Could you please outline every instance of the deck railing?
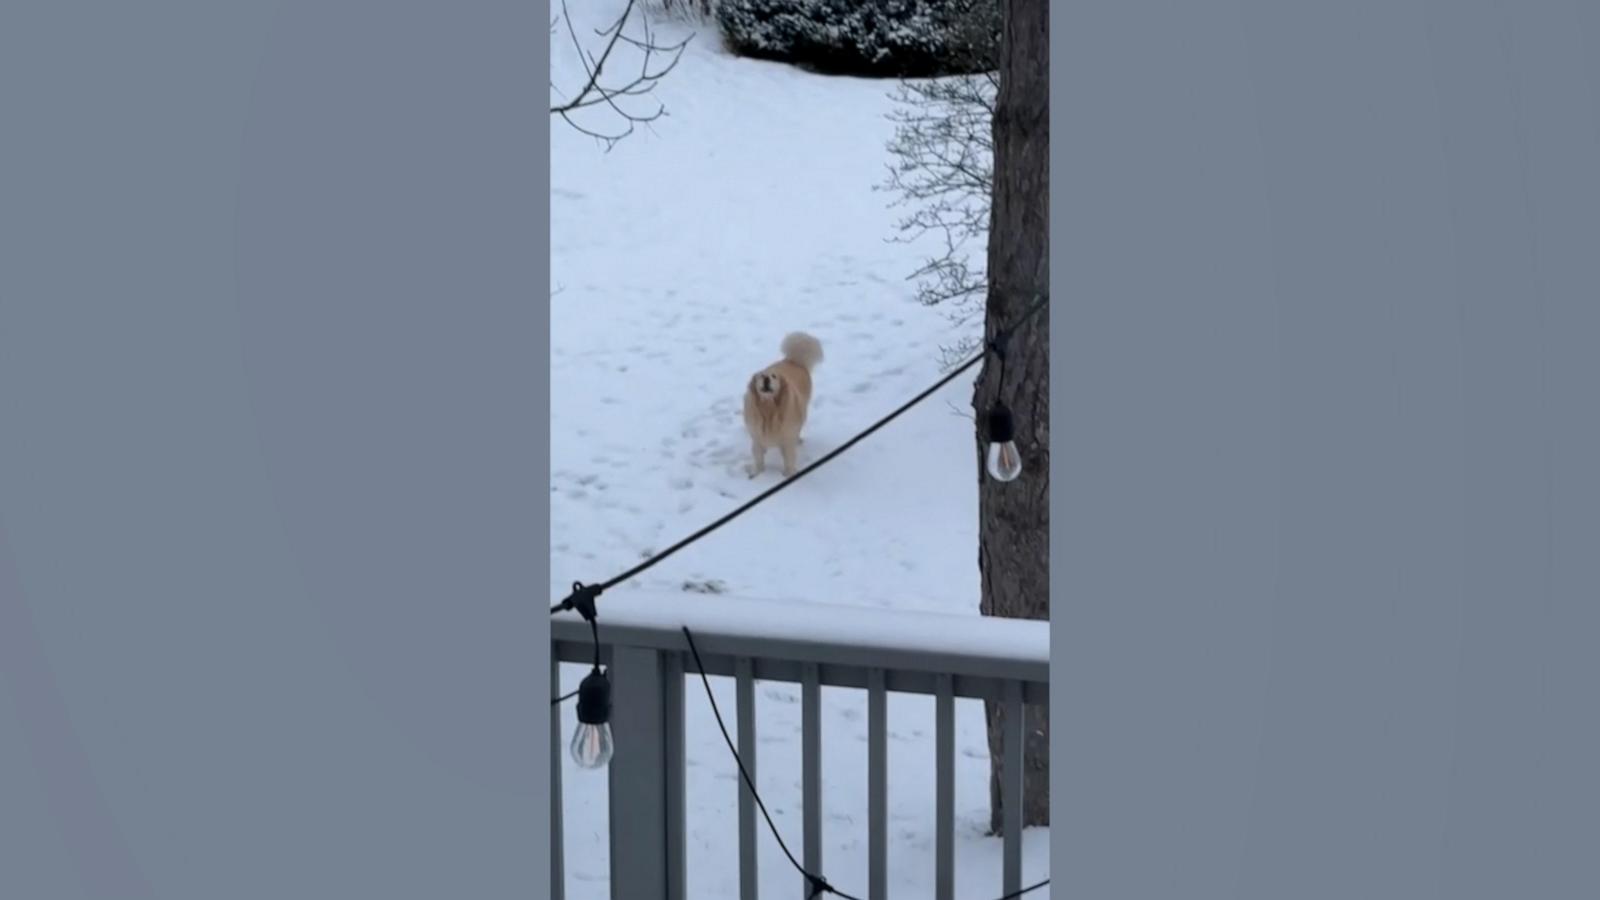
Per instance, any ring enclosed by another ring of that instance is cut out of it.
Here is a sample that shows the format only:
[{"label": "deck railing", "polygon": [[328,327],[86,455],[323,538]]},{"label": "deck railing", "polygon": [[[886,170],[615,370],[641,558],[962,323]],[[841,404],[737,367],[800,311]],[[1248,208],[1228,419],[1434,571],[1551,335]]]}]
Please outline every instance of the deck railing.
[{"label": "deck railing", "polygon": [[[685,685],[699,676],[681,628],[689,627],[707,674],[736,678],[736,744],[752,780],[756,758],[756,680],[801,685],[802,799],[803,831],[798,854],[807,872],[823,873],[821,687],[861,688],[867,692],[868,758],[868,876],[865,888],[839,885],[872,900],[885,900],[888,888],[887,694],[931,694],[935,699],[935,897],[955,900],[955,698],[979,698],[1003,703],[1005,721],[1002,772],[1002,896],[1022,888],[1023,705],[1048,705],[1048,623],[802,603],[778,603],[714,595],[666,596],[608,593],[599,601],[601,654],[612,680],[611,726],[616,749],[609,768],[610,896],[615,900],[685,900]],[[573,705],[552,706],[552,900],[565,898],[561,768]],[[756,860],[761,824],[752,794],[741,780],[738,787],[739,900],[757,900]],[[590,628],[573,613],[552,617],[552,684],[559,684],[559,664],[593,662]],[[810,889],[796,873],[793,898],[808,898]]]}]

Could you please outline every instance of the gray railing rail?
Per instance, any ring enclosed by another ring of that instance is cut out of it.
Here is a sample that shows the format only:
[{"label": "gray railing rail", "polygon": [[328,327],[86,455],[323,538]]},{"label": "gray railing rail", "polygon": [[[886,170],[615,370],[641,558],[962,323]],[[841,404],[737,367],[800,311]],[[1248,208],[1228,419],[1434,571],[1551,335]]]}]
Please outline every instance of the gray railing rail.
[{"label": "gray railing rail", "polygon": [[[743,599],[721,595],[650,594],[625,591],[607,594],[598,602],[602,659],[611,672],[614,754],[609,771],[612,900],[685,900],[685,677],[699,677],[680,628],[690,628],[707,674],[736,678],[736,744],[753,780],[756,756],[755,682],[760,679],[801,685],[803,839],[797,853],[807,871],[826,874],[821,841],[821,686],[859,688],[868,693],[868,900],[885,900],[887,889],[887,693],[929,694],[935,696],[935,891],[937,900],[954,900],[955,698],[980,698],[1003,703],[1005,721],[1001,793],[1003,824],[1001,895],[1022,888],[1023,705],[1048,705],[1048,622]],[[564,899],[561,765],[573,706],[552,706],[552,900]],[[741,780],[738,789],[739,879],[741,900],[756,900],[756,850],[761,828],[753,798]],[[588,626],[571,613],[552,617],[552,686],[559,685],[559,664],[593,662],[593,644]],[[810,889],[796,873],[795,898],[808,898]]]}]

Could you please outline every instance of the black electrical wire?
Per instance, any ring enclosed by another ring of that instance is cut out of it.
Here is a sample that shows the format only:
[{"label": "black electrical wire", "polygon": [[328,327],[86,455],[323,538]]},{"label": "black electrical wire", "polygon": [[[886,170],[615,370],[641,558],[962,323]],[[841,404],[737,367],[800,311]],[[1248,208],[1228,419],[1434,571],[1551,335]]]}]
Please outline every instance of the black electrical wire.
[{"label": "black electrical wire", "polygon": [[985,348],[905,403],[850,439],[789,477],[669,547],[605,582],[593,585],[574,584],[573,592],[565,599],[551,607],[552,614],[575,609],[592,621],[593,601],[604,591],[630,580],[684,548],[705,537],[838,456],[921,402],[983,359],[991,350],[1003,361],[1006,344],[1012,334],[1048,304],[1048,295],[1038,295],[1033,304],[1013,324],[999,332],[987,342]]},{"label": "black electrical wire", "polygon": [[1045,879],[1035,884],[1003,896],[996,900],[1013,900],[1049,884],[1049,879]]},{"label": "black electrical wire", "polygon": [[681,629],[686,639],[715,718],[744,782],[780,848],[791,864],[812,885],[814,898],[819,893],[832,893],[846,900],[860,900],[831,887],[820,875],[806,871],[786,845],[767,810],[730,736],[714,697],[701,659],[689,628],[683,625]]}]

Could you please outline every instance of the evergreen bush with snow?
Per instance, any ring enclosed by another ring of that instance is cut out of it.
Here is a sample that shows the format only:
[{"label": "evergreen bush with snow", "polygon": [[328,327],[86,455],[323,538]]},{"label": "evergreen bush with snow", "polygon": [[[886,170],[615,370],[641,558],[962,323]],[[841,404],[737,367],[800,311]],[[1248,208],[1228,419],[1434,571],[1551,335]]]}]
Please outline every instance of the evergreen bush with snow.
[{"label": "evergreen bush with snow", "polygon": [[998,0],[719,0],[715,17],[731,51],[748,57],[783,61],[820,72],[866,76],[915,78],[986,71],[994,69],[999,23]]}]

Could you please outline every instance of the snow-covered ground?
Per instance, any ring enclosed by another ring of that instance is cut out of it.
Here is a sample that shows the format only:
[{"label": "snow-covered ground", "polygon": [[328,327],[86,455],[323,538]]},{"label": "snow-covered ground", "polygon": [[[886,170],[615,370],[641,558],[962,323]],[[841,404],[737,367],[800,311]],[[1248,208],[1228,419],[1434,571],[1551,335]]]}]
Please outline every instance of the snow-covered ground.
[{"label": "snow-covered ground", "polygon": [[[775,359],[784,332],[807,329],[825,345],[800,463],[823,454],[937,379],[941,347],[960,337],[943,313],[917,305],[908,275],[926,250],[888,242],[897,214],[878,191],[887,158],[891,83],[810,75],[782,65],[737,59],[722,53],[714,28],[705,27],[657,90],[670,115],[609,151],[560,123],[552,121],[552,599],[576,581],[601,581],[703,525],[780,478],[775,453],[767,474],[752,482],[742,469],[749,452],[740,419],[741,392],[750,373]],[[636,585],[671,602],[693,605],[707,589],[733,596],[977,614],[976,485],[968,377],[963,377],[848,453],[725,528],[641,576]],[[934,881],[932,699],[890,695],[890,895],[908,900],[930,897]],[[735,898],[737,772],[699,685],[690,683],[688,696],[689,897]],[[825,875],[843,890],[864,895],[866,887],[866,698],[860,691],[824,689]],[[980,705],[958,702],[957,895],[978,900],[999,895],[1000,841],[986,836],[988,763]],[[801,842],[798,687],[764,683],[758,692],[758,787],[794,852]],[[568,897],[579,900],[607,897],[606,775],[578,769],[567,759],[563,777]],[[796,875],[763,830],[760,859],[762,896],[798,896]],[[564,30],[551,41],[555,86],[571,89],[582,76]],[[1048,876],[1047,829],[1025,833],[1025,884]],[[598,26],[622,7],[611,0],[572,6],[582,26]],[[735,720],[732,682],[712,681],[730,729]],[[563,672],[561,691],[573,690],[585,670],[574,665]],[[658,23],[661,38],[677,39],[689,28]]]}]

